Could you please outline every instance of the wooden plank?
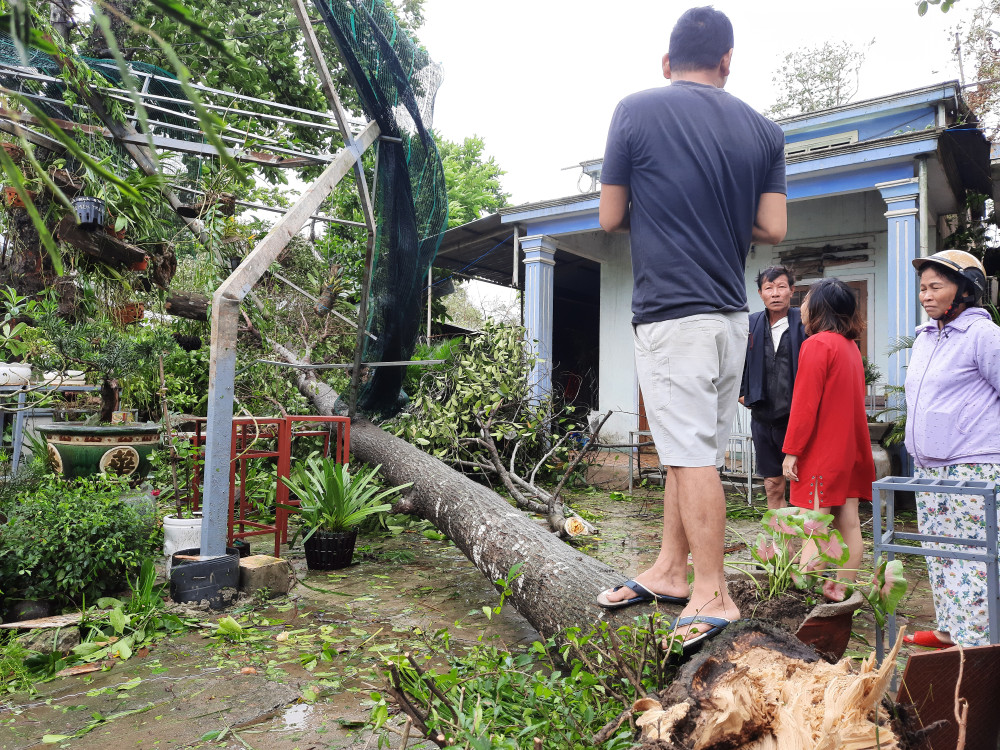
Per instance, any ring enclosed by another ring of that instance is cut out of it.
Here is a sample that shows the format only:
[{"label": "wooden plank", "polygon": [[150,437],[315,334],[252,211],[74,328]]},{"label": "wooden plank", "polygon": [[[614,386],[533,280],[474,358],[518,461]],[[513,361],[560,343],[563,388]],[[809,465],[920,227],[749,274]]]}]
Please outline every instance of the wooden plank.
[{"label": "wooden plank", "polygon": [[225,295],[240,301],[244,298],[292,238],[299,232],[341,179],[352,169],[362,153],[375,141],[380,132],[377,123],[372,122],[357,136],[355,149],[343,149],[317,180],[306,189],[298,200],[242,262],[238,268],[217,289],[213,296],[213,302],[217,304]]},{"label": "wooden plank", "polygon": [[23,629],[27,630],[38,629],[48,629],[65,627],[79,624],[82,618],[82,612],[67,614],[10,623],[4,623],[0,624],[0,628],[5,629]]},{"label": "wooden plank", "polygon": [[96,259],[104,263],[129,268],[140,265],[147,260],[146,255],[141,249],[100,230],[86,231],[80,228],[74,215],[65,216],[57,226],[56,233],[60,240]]}]

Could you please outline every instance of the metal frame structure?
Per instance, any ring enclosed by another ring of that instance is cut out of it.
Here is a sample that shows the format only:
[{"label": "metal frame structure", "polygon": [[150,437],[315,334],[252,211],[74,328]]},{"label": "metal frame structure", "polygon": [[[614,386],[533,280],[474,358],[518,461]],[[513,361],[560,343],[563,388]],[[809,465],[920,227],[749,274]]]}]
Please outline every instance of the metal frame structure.
[{"label": "metal frame structure", "polygon": [[237,331],[241,303],[293,236],[301,230],[338,183],[353,169],[368,233],[364,277],[358,314],[359,324],[351,391],[351,417],[354,413],[367,315],[368,294],[375,242],[375,221],[373,204],[361,161],[362,155],[381,135],[376,122],[369,122],[357,137],[353,133],[322,54],[303,1],[293,0],[293,6],[345,145],[326,169],[214,293],[212,306],[207,435],[205,469],[205,498],[200,552],[203,557],[224,556],[229,517],[230,459],[232,444],[232,430],[227,428],[233,419],[237,348]]},{"label": "metal frame structure", "polygon": [[[326,168],[214,293],[212,303],[207,438],[205,449],[205,490],[201,546],[202,557],[224,556],[229,518],[230,472],[238,323],[241,304],[268,269],[288,243],[310,220],[340,221],[316,214],[321,204],[348,173],[354,173],[368,237],[358,313],[357,339],[350,393],[350,417],[354,416],[358,394],[366,322],[376,228],[373,202],[361,160],[365,151],[382,137],[377,123],[372,121],[360,126],[348,118],[322,53],[303,0],[291,1],[332,113],[321,113],[196,85],[196,89],[215,98],[222,96],[230,100],[226,106],[207,104],[208,108],[242,116],[340,132],[345,146],[335,154],[309,154],[281,147],[270,137],[259,138],[265,153],[236,148],[228,149],[235,159],[271,166],[292,167],[327,164]],[[171,137],[163,133],[198,133],[195,128],[147,119],[154,132],[139,134],[132,123],[118,124],[109,118],[102,99],[95,92],[85,93],[79,106],[92,108],[105,127],[56,122],[62,128],[82,127],[92,135],[120,140],[140,169],[148,174],[155,170],[152,148],[210,156],[218,154],[210,145]],[[34,119],[18,111],[0,110],[0,130],[21,136],[38,145],[61,150],[60,142],[34,129]],[[185,120],[198,120],[194,115],[162,106],[169,103],[187,105],[187,101],[148,93],[149,82],[160,77],[134,70],[133,74],[145,82],[138,94],[147,109]],[[28,80],[50,82],[58,80],[35,71],[3,65],[1,70]],[[290,113],[286,116],[233,108],[232,101],[257,104]],[[245,143],[246,132],[228,125],[221,135],[225,143]],[[132,92],[113,88],[109,94],[118,100],[132,102]],[[204,227],[197,219],[185,219],[197,236],[203,236]],[[172,207],[179,208],[179,198],[164,192]],[[23,95],[45,100],[26,86]]]},{"label": "metal frame structure", "polygon": [[[348,463],[350,444],[350,422],[346,417],[313,415],[295,416],[290,415],[283,417],[240,417],[231,420],[231,448],[228,503],[227,543],[253,536],[274,534],[274,555],[279,556],[280,545],[288,539],[287,527],[289,512],[283,505],[299,505],[291,500],[288,487],[280,479],[290,477],[292,444],[296,438],[314,436],[323,438],[323,455],[332,457],[338,464]],[[276,458],[276,499],[277,505],[275,523],[267,524],[247,519],[251,504],[245,492],[241,492],[237,502],[235,482],[238,474],[240,487],[245,489],[247,481],[247,462],[252,459]],[[202,495],[200,491],[201,475],[197,461],[193,463],[189,484],[189,504],[192,511],[199,510]],[[190,438],[191,444],[200,450],[205,446],[207,435],[203,428],[207,423],[206,419],[195,419],[195,432]],[[322,429],[308,429],[309,424],[321,425]]]},{"label": "metal frame structure", "polygon": [[[989,626],[989,643],[994,644],[1000,643],[1000,576],[998,572],[998,541],[997,508],[998,487],[992,482],[973,480],[932,480],[918,478],[889,476],[873,483],[873,514],[874,562],[877,567],[883,554],[890,561],[898,554],[969,560],[985,563],[987,571],[987,607]],[[985,541],[901,532],[895,529],[895,491],[902,491],[974,495],[982,496],[984,500],[986,532]],[[954,551],[901,544],[897,542],[923,542],[959,545],[983,551]],[[885,653],[884,645],[885,633],[876,622],[876,659],[881,663]],[[890,649],[894,646],[897,633],[895,614],[890,614],[887,619]],[[885,532],[882,526],[883,507],[886,515]]]}]

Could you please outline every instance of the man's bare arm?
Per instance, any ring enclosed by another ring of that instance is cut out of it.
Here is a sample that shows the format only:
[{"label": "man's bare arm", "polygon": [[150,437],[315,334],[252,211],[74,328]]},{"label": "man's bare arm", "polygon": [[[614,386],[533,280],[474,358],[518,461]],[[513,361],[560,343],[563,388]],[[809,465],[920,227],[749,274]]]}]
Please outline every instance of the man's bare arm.
[{"label": "man's bare arm", "polygon": [[628,232],[630,227],[629,222],[629,187],[624,185],[602,185],[599,207],[599,224],[605,232]]},{"label": "man's bare arm", "polygon": [[785,237],[787,229],[786,195],[779,193],[763,193],[760,198],[758,209],[752,232],[752,241],[773,245],[781,242]]}]

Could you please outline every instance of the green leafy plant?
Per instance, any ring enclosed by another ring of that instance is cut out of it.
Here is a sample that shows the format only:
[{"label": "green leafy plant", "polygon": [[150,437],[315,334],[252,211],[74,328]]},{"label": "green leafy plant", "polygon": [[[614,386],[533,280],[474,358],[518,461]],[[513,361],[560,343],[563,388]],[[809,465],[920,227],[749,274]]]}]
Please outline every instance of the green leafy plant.
[{"label": "green leafy plant", "polygon": [[[795,507],[767,510],[761,521],[766,533],[758,534],[756,542],[750,551],[753,559],[767,574],[766,598],[778,597],[790,589],[807,590],[815,589],[845,564],[849,557],[849,551],[840,531],[828,527],[834,516],[813,510],[806,510]],[[887,614],[893,613],[907,590],[907,583],[900,560],[881,563],[875,571],[857,571],[857,581],[845,583],[845,598],[851,596],[856,586],[867,587],[865,597],[871,606],[876,620],[883,626]],[[809,548],[815,549],[818,557],[807,560],[802,553]],[[821,563],[826,563],[834,567],[822,569]]]},{"label": "green leafy plant", "polygon": [[[377,692],[370,695],[375,702],[370,719],[376,730],[387,722],[390,702],[400,705],[414,721],[416,728],[442,745],[478,749],[530,747],[534,737],[544,737],[546,746],[575,749],[595,747],[622,749],[632,747],[632,728],[618,720],[622,711],[639,698],[662,691],[671,680],[676,668],[662,645],[670,636],[670,622],[656,614],[616,629],[604,622],[587,632],[573,627],[556,638],[534,642],[525,650],[498,646],[483,637],[459,655],[449,651],[450,634],[445,630],[438,631],[428,645],[433,654],[386,655],[386,695]],[[379,739],[380,747],[388,747],[388,737]]]},{"label": "green leafy plant", "polygon": [[50,315],[39,323],[52,346],[39,353],[38,360],[44,368],[62,371],[76,367],[86,373],[95,373],[101,380],[101,401],[100,422],[110,422],[112,412],[116,409],[124,381],[141,374],[146,363],[157,360],[159,354],[176,349],[176,343],[168,331],[162,326],[120,328],[108,319],[71,323]]},{"label": "green leafy plant", "polygon": [[290,477],[280,479],[300,501],[299,507],[284,504],[280,506],[298,512],[301,524],[290,541],[293,545],[302,532],[304,543],[318,531],[341,532],[356,528],[365,518],[389,511],[391,506],[383,501],[410,487],[412,482],[383,490],[377,483],[376,478],[380,465],[357,473],[352,477],[346,465],[337,463],[334,459],[314,453],[293,468]]},{"label": "green leafy plant", "polygon": [[54,477],[47,478],[32,492],[23,494],[8,509],[7,523],[0,527],[0,587],[8,601],[15,598],[46,599],[59,606],[97,598],[124,586],[127,578],[159,545],[158,533],[150,529],[146,519],[137,510],[121,502],[121,497],[128,489],[127,480],[101,475],[65,483]]},{"label": "green leafy plant", "polygon": [[[547,406],[532,399],[527,378],[535,361],[524,346],[523,328],[500,325],[488,321],[480,334],[466,338],[460,347],[453,343],[440,352],[449,362],[425,372],[407,410],[397,418],[393,431],[402,438],[463,471],[480,472],[491,465],[490,453],[482,438],[483,424],[489,422],[489,432],[503,464],[507,466],[513,457],[515,471],[529,475],[551,446],[545,442],[545,431],[538,428],[543,420],[552,419]],[[564,459],[568,448],[563,444],[549,456],[544,469],[552,470]]]},{"label": "green leafy plant", "polygon": [[766,531],[759,534],[750,551],[753,559],[767,573],[767,585],[766,598],[776,598],[792,588],[803,590],[811,588],[821,580],[820,572],[813,569],[802,553],[809,548],[808,542],[813,542],[822,561],[838,566],[843,565],[849,557],[849,551],[840,531],[828,527],[834,516],[812,510],[804,510],[794,506],[778,509],[769,509],[760,521]]}]

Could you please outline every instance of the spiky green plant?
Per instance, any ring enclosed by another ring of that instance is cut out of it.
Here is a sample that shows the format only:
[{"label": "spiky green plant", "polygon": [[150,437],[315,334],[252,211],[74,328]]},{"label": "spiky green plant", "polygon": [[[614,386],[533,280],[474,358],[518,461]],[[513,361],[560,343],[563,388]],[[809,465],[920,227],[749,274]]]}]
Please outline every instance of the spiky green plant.
[{"label": "spiky green plant", "polygon": [[289,477],[280,479],[300,501],[299,507],[285,504],[279,506],[299,513],[301,524],[292,538],[293,545],[302,532],[304,543],[318,531],[341,532],[355,528],[367,517],[390,510],[391,506],[384,501],[412,485],[412,482],[383,490],[375,479],[381,465],[360,471],[352,477],[346,465],[337,463],[334,459],[313,453],[304,462],[296,464]]}]

